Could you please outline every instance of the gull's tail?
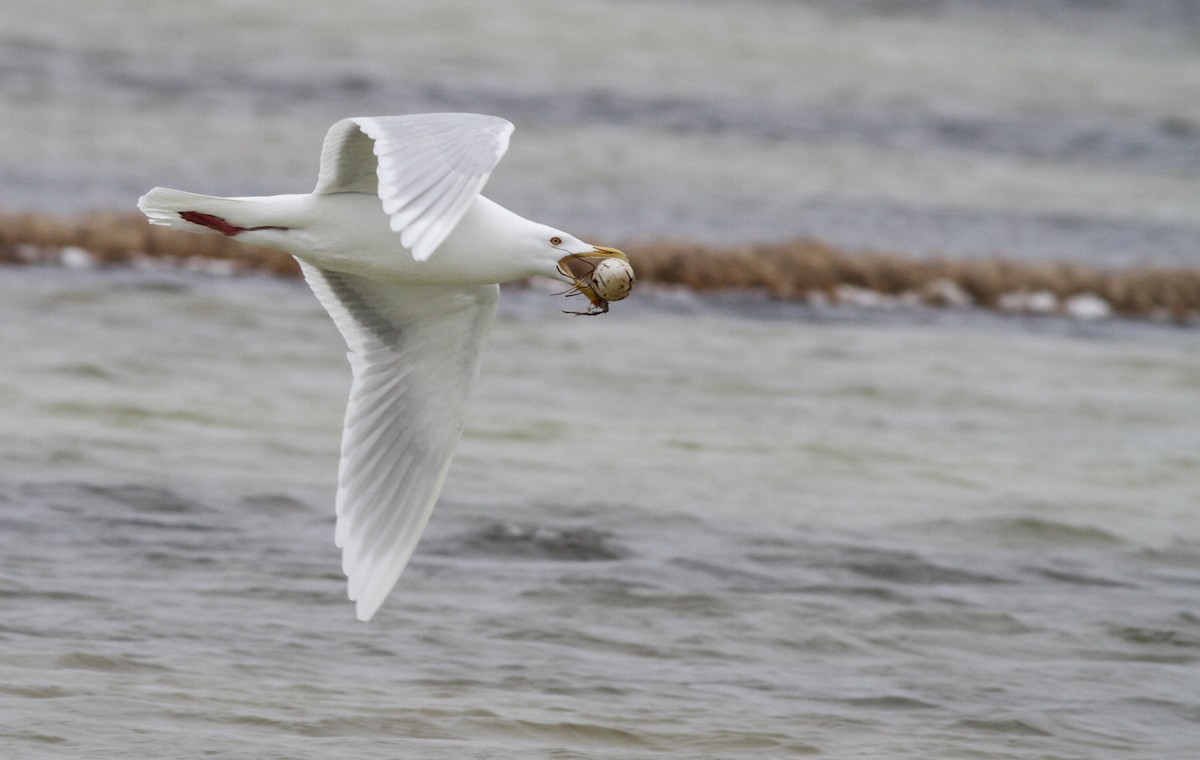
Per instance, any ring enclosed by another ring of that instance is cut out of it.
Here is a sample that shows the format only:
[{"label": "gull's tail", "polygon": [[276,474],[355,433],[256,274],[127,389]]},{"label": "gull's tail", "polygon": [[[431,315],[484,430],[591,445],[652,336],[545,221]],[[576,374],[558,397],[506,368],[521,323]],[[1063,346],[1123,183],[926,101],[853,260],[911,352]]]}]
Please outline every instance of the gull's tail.
[{"label": "gull's tail", "polygon": [[151,223],[192,232],[199,232],[205,229],[218,232],[228,236],[235,236],[243,232],[265,230],[284,230],[289,228],[279,225],[261,224],[265,204],[253,202],[260,199],[246,198],[226,198],[199,194],[167,188],[156,187],[140,198],[137,205]]}]

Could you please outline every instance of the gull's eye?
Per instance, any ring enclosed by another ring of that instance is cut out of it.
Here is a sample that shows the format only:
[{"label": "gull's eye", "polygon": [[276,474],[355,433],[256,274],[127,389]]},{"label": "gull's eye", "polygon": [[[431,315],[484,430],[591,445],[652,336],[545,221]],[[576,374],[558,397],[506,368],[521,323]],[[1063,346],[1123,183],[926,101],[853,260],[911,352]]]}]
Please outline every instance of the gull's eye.
[{"label": "gull's eye", "polygon": [[556,236],[552,236],[549,241],[551,245],[556,246],[561,245],[563,241],[560,237]]}]

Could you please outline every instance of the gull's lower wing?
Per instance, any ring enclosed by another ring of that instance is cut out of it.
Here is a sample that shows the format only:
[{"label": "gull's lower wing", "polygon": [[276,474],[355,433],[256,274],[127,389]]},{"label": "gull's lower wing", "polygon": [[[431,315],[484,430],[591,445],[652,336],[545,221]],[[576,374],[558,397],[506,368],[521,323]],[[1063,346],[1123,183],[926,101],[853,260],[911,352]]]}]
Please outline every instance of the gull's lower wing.
[{"label": "gull's lower wing", "polygon": [[343,549],[343,569],[348,577],[348,590],[359,620],[369,620],[390,592],[410,558],[435,505],[464,423],[466,404],[479,372],[481,347],[495,314],[499,288],[495,285],[398,285],[325,270],[300,262],[307,281],[336,324],[348,344],[353,377],[342,442],[336,509],[336,543]]}]

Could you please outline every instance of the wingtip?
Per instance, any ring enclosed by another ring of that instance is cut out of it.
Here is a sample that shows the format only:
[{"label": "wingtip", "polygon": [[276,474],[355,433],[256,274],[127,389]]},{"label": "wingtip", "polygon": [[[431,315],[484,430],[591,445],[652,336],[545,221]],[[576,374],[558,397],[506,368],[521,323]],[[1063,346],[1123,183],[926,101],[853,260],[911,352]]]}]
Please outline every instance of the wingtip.
[{"label": "wingtip", "polygon": [[381,607],[386,595],[382,597],[375,597],[367,596],[358,598],[355,602],[355,610],[356,618],[361,622],[369,622]]}]

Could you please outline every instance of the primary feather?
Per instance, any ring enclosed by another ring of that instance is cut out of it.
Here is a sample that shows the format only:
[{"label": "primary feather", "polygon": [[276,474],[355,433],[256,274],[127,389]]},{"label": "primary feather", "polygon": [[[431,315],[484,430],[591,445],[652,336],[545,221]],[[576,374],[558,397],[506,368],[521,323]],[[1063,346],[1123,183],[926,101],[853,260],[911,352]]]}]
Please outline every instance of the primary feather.
[{"label": "primary feather", "polygon": [[401,233],[400,241],[418,261],[426,261],[452,231],[481,190],[506,151],[514,126],[502,118],[475,114],[424,114],[407,116],[349,118],[335,124],[327,134],[322,150],[320,174],[314,194],[349,192],[377,192],[385,213],[391,218],[391,230]]}]

